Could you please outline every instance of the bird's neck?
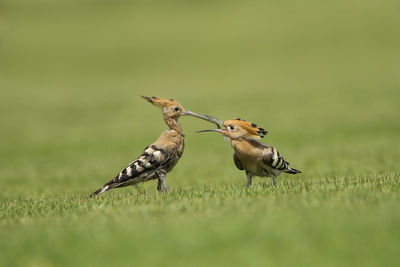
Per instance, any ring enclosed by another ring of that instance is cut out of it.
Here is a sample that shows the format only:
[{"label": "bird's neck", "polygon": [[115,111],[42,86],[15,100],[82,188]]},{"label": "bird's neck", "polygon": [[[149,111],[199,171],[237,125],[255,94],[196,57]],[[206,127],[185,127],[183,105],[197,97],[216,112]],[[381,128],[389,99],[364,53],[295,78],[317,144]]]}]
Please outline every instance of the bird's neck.
[{"label": "bird's neck", "polygon": [[164,116],[164,119],[166,123],[169,127],[172,130],[176,131],[179,135],[184,136],[184,135],[183,131],[181,127],[177,121],[177,119],[169,117]]},{"label": "bird's neck", "polygon": [[240,147],[240,146],[244,141],[244,139],[230,139],[230,142],[233,148],[235,148]]},{"label": "bird's neck", "polygon": [[242,139],[242,138],[240,139],[233,139],[231,140],[231,144],[235,151],[240,152],[244,152],[252,149],[257,146],[256,145],[255,143],[258,141],[252,140]]}]

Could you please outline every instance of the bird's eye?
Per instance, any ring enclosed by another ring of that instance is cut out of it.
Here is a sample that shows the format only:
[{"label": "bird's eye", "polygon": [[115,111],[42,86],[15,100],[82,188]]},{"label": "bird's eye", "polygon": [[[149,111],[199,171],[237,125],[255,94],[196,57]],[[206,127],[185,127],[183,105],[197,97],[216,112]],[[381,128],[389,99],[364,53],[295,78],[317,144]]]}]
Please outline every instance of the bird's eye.
[{"label": "bird's eye", "polygon": [[179,108],[177,107],[174,108],[175,111],[179,111]]},{"label": "bird's eye", "polygon": [[234,126],[230,126],[229,129],[234,130]]}]

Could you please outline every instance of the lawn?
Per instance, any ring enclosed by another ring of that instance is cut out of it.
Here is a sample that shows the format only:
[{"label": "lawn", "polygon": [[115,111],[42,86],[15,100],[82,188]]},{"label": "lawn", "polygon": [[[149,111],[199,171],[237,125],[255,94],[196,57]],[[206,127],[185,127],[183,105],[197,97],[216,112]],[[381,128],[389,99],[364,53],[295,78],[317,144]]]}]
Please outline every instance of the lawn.
[{"label": "lawn", "polygon": [[[400,103],[400,7],[397,1],[384,0],[356,1],[130,1],[50,0],[44,1],[2,0],[0,4],[0,248],[0,266],[349,266],[394,266],[400,264]],[[155,181],[134,187],[112,190],[95,199],[87,197],[134,159],[167,128],[158,109],[142,99],[140,95],[175,98],[187,109],[225,119],[240,117],[256,123],[270,132],[262,142],[275,146],[300,174],[278,176],[276,188],[268,179],[254,178],[252,188],[247,188],[245,173],[236,169],[232,158],[233,150],[221,136],[213,133],[196,134],[197,130],[214,128],[212,124],[188,116],[180,119],[186,138],[185,153],[176,167],[167,175],[168,193],[158,194]]]}]

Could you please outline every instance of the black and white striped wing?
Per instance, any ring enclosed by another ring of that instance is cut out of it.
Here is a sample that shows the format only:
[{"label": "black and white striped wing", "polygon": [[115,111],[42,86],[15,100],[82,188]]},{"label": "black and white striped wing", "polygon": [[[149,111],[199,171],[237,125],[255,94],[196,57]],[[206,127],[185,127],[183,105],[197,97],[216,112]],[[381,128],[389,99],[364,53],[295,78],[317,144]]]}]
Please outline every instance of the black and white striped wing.
[{"label": "black and white striped wing", "polygon": [[158,148],[152,145],[145,149],[139,158],[134,161],[125,168],[117,175],[111,180],[102,187],[90,195],[92,197],[99,195],[113,188],[128,186],[128,185],[135,184],[135,180],[138,182],[145,180],[154,179],[158,178],[161,173],[164,173],[171,169],[176,162],[176,155],[173,153],[168,153],[164,149]]},{"label": "black and white striped wing", "polygon": [[153,145],[146,148],[143,152],[140,157],[131,163],[118,174],[112,181],[114,183],[120,183],[137,177],[141,177],[153,175],[156,175],[157,170],[162,169],[170,160],[167,153],[162,149],[156,147]]},{"label": "black and white striped wing", "polygon": [[271,152],[265,157],[264,158],[263,162],[273,169],[277,170],[282,171],[288,170],[289,163],[285,161],[278,151],[275,148],[271,147],[270,146]]}]

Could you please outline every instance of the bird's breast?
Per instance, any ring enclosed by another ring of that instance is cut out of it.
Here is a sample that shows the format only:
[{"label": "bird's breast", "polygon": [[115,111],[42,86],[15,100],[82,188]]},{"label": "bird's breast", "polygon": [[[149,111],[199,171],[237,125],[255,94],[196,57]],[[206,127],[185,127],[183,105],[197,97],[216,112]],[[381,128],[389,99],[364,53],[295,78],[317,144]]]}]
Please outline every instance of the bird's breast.
[{"label": "bird's breast", "polygon": [[235,151],[235,155],[236,153],[237,157],[242,164],[243,168],[247,171],[249,171],[253,173],[257,173],[260,172],[260,164],[262,164],[262,159],[260,156],[256,155],[253,153],[247,153],[242,151],[236,150]]},{"label": "bird's breast", "polygon": [[248,171],[257,175],[263,175],[264,171],[263,164],[264,166],[263,159],[263,146],[257,146],[250,142],[246,141],[235,141],[237,142],[232,142],[232,146],[235,150],[235,154],[242,164],[243,168]]}]

